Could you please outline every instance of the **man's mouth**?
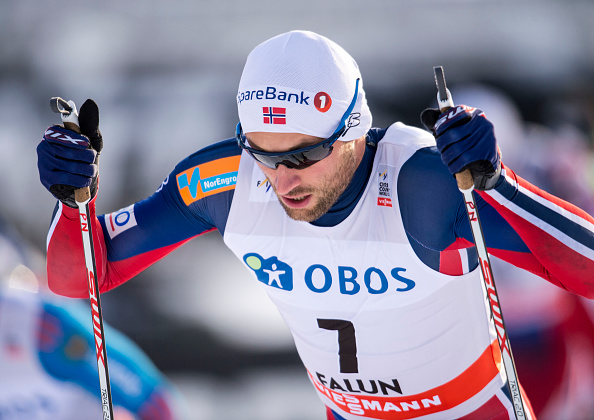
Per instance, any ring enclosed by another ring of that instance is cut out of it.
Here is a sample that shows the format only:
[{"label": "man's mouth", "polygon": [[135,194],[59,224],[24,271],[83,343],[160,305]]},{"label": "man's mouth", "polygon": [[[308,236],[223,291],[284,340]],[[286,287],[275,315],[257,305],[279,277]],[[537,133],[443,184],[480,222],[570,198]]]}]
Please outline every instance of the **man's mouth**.
[{"label": "man's mouth", "polygon": [[312,198],[312,194],[308,194],[304,195],[291,197],[285,196],[281,196],[281,199],[285,205],[291,208],[303,208],[307,206],[310,202]]}]

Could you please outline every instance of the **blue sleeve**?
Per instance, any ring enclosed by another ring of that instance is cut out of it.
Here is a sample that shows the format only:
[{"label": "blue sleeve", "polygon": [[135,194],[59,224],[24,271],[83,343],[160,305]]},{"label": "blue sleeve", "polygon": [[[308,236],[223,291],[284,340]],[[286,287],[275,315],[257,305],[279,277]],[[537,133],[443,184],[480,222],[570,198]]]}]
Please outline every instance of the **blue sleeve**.
[{"label": "blue sleeve", "polygon": [[[470,247],[474,242],[462,195],[458,189],[456,182],[442,161],[438,150],[434,146],[418,150],[403,166],[398,179],[397,191],[404,225],[409,241],[415,252],[425,264],[438,271],[444,264],[444,251],[450,249],[465,248],[469,249],[469,260],[476,261],[476,252]],[[520,237],[497,211],[478,195],[475,194],[487,244],[489,248],[525,253],[530,252]]]},{"label": "blue sleeve", "polygon": [[[144,262],[162,257],[162,253],[200,234],[217,229],[223,234],[234,192],[238,165],[241,152],[234,139],[229,139],[204,148],[181,161],[169,175],[158,190],[151,196],[131,206],[113,213],[98,217],[105,235],[108,261],[114,262],[137,258],[141,258]],[[153,258],[151,253],[157,253],[158,257]],[[136,265],[135,261],[130,260],[131,265]]]}]

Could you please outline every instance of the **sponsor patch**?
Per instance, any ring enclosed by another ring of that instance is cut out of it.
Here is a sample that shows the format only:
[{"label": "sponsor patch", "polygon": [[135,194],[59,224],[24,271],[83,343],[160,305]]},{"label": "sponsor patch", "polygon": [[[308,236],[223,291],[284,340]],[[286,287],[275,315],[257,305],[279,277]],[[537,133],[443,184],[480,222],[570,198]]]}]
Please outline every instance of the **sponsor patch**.
[{"label": "sponsor patch", "polygon": [[277,259],[277,257],[272,257],[265,259],[257,253],[249,253],[244,255],[243,259],[247,266],[254,271],[259,281],[269,286],[288,291],[293,290],[293,275],[292,268],[287,264]]},{"label": "sponsor patch", "polygon": [[188,169],[178,174],[176,178],[180,194],[185,204],[189,205],[207,196],[234,189],[236,185],[240,156],[230,156],[232,157],[223,158],[201,164]]},{"label": "sponsor patch", "polygon": [[379,206],[392,207],[392,193],[390,184],[391,178],[391,168],[386,165],[379,165],[378,170],[377,178],[378,192],[378,198],[377,205]]},{"label": "sponsor patch", "polygon": [[137,225],[134,213],[134,205],[130,205],[130,206],[109,214],[105,216],[105,222],[109,236],[112,240],[118,235],[123,232]]},{"label": "sponsor patch", "polygon": [[319,92],[315,95],[314,100],[314,105],[317,110],[323,113],[327,112],[330,108],[332,104],[332,100],[330,96],[330,95],[325,92]]},{"label": "sponsor patch", "polygon": [[284,101],[286,102],[309,106],[310,97],[307,92],[289,89],[283,90],[284,88],[271,86],[267,86],[260,89],[256,89],[249,91],[239,92],[237,98],[238,105],[245,101],[260,100],[271,100]]},{"label": "sponsor patch", "polygon": [[244,255],[243,260],[248,267],[253,270],[258,280],[268,286],[288,291],[293,290],[295,284],[306,287],[309,291],[319,294],[326,293],[332,290],[343,295],[355,295],[359,293],[366,293],[373,295],[395,292],[407,292],[412,290],[416,287],[416,283],[413,279],[405,277],[407,269],[403,267],[396,267],[387,270],[376,267],[358,268],[348,266],[330,267],[317,263],[308,266],[303,273],[299,273],[294,277],[292,267],[275,256],[265,258],[259,254],[251,252]]},{"label": "sponsor patch", "polygon": [[276,197],[273,191],[271,184],[257,165],[254,165],[253,170],[250,190],[249,195],[249,202],[267,202]]}]

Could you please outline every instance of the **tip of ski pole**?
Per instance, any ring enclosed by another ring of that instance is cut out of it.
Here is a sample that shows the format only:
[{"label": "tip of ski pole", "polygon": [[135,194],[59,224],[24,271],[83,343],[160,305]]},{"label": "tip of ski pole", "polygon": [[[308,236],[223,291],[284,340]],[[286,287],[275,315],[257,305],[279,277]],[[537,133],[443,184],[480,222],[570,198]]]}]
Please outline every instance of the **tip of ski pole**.
[{"label": "tip of ski pole", "polygon": [[438,91],[437,98],[439,109],[443,112],[450,108],[454,106],[454,103],[450,92],[446,85],[444,72],[442,66],[434,66],[433,68],[435,81]]},{"label": "tip of ski pole", "polygon": [[52,97],[50,100],[50,106],[52,110],[57,113],[66,114],[70,114],[75,109],[73,101],[66,101],[59,97]]}]

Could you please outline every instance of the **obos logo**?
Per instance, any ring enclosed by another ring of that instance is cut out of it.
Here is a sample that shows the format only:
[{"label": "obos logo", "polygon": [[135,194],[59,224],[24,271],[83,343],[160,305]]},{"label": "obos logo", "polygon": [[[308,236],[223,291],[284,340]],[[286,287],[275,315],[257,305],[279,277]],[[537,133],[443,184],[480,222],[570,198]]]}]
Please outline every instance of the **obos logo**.
[{"label": "obos logo", "polygon": [[273,287],[289,291],[293,289],[293,279],[292,268],[287,264],[278,260],[277,257],[272,257],[265,259],[256,253],[249,253],[244,256],[243,259],[247,266],[253,270],[256,275],[258,280],[263,283]]},{"label": "obos logo", "polygon": [[[403,267],[393,267],[388,274],[378,267],[372,267],[362,270],[347,266],[338,266],[336,272],[321,264],[312,264],[304,272],[303,282],[310,291],[317,293],[325,293],[334,288],[344,295],[354,295],[359,293],[380,294],[392,291],[405,292],[412,290],[416,285],[415,281],[405,276],[407,270]],[[274,256],[266,259],[256,253],[249,253],[244,255],[243,259],[247,266],[253,270],[259,281],[269,286],[288,291],[294,290],[293,268]]]}]

